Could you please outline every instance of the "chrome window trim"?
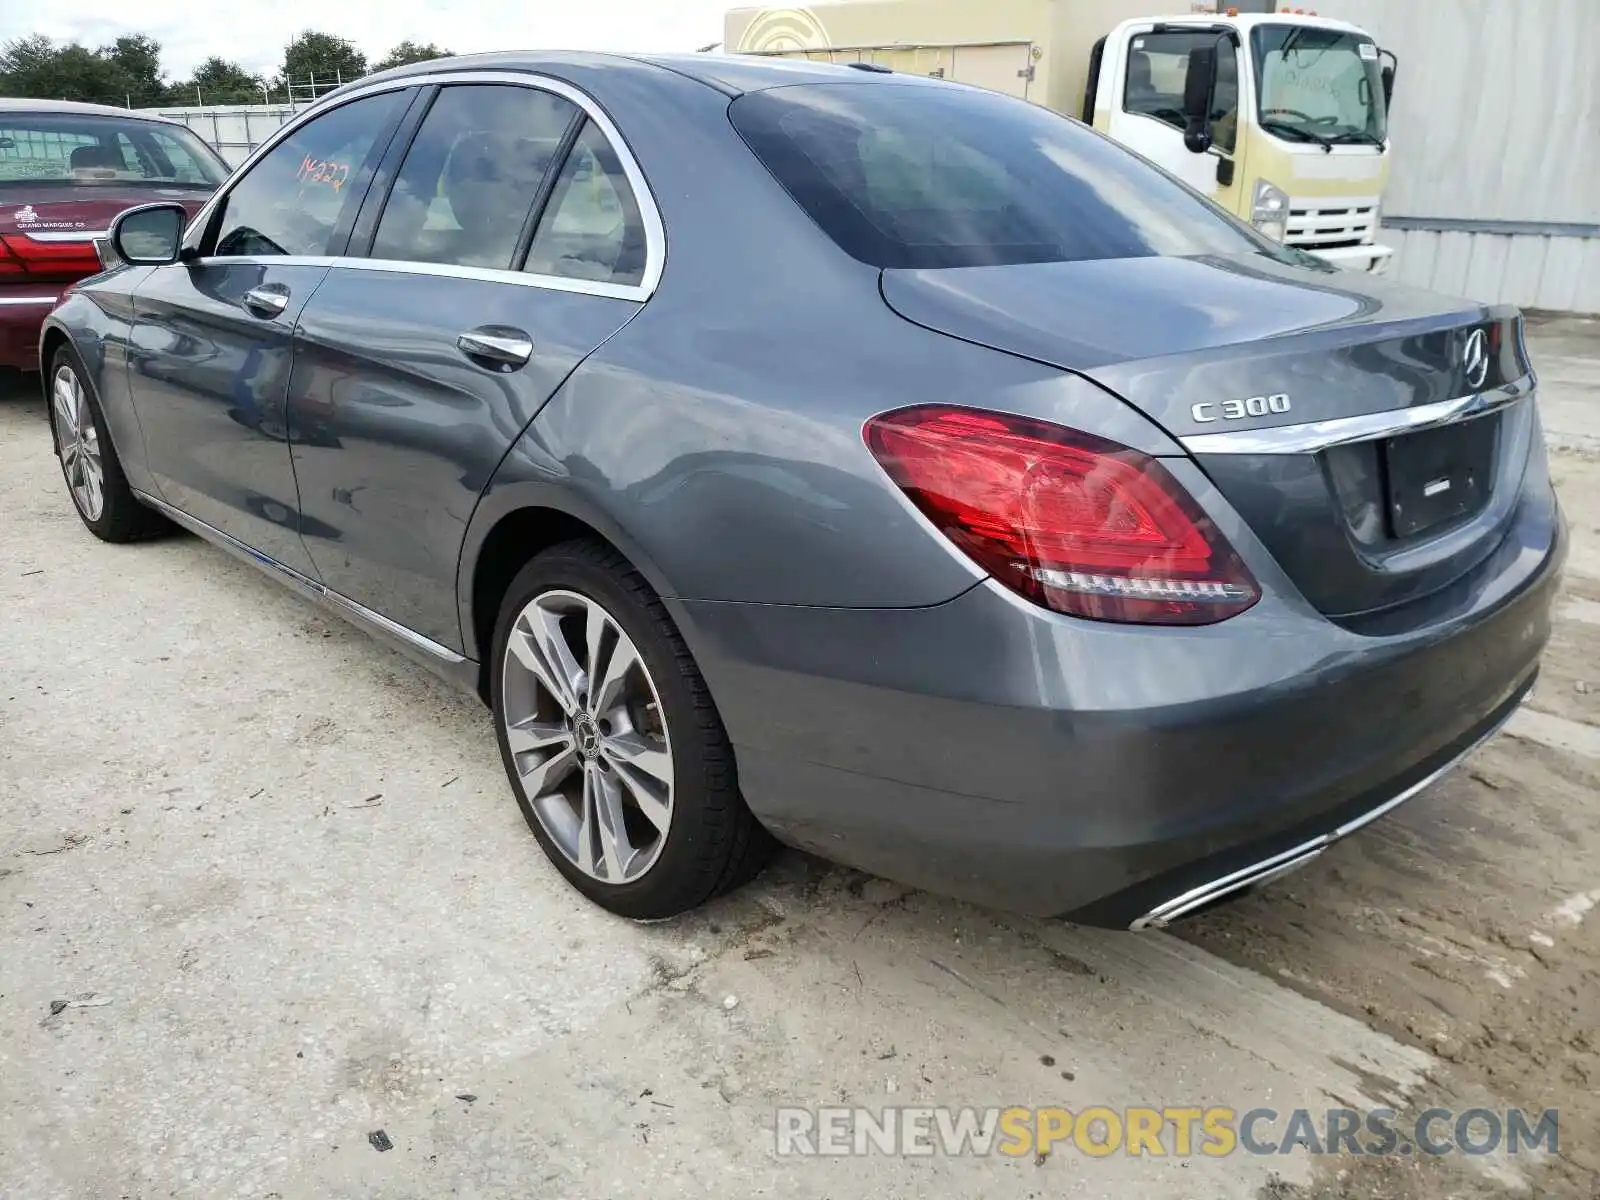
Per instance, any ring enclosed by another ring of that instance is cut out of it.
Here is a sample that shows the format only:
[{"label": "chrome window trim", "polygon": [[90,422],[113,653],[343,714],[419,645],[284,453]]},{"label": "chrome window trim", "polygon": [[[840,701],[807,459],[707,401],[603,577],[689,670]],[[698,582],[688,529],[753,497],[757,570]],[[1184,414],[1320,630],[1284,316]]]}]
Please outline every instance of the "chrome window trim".
[{"label": "chrome window trim", "polygon": [[463,665],[467,660],[460,654],[335,591],[227,533],[148,493],[135,490],[134,495],[141,501],[202,538],[245,559],[270,574],[281,578],[309,597],[326,602],[357,621],[388,635],[449,665]]},{"label": "chrome window trim", "polygon": [[616,299],[640,301],[648,297],[639,295],[639,287],[498,269],[472,267],[408,260],[375,259],[352,256],[209,256],[194,261],[204,265],[307,266],[467,279],[532,287],[544,290],[578,293]]},{"label": "chrome window trim", "polygon": [[1536,377],[1530,372],[1514,382],[1463,397],[1395,410],[1260,429],[1241,429],[1179,437],[1180,444],[1193,455],[1280,455],[1316,453],[1337,446],[1390,437],[1451,424],[1500,410],[1532,394]]},{"label": "chrome window trim", "polygon": [[43,243],[59,243],[89,241],[109,236],[109,229],[95,230],[83,230],[30,232],[26,230],[20,231],[28,240]]},{"label": "chrome window trim", "polygon": [[485,279],[543,289],[639,301],[648,300],[659,284],[667,256],[665,231],[659,208],[627,141],[597,102],[572,84],[532,71],[447,71],[396,78],[359,87],[339,97],[336,103],[314,106],[287,123],[245,159],[184,230],[184,243],[203,232],[215,211],[256,163],[302,126],[343,104],[384,92],[434,85],[467,84],[496,84],[526,87],[555,94],[579,107],[609,141],[634,192],[646,236],[646,267],[639,285],[625,285],[491,268],[476,268],[399,260],[381,260],[347,256],[312,256],[206,257],[196,260],[203,263],[317,263],[358,269],[400,271],[429,275]]}]

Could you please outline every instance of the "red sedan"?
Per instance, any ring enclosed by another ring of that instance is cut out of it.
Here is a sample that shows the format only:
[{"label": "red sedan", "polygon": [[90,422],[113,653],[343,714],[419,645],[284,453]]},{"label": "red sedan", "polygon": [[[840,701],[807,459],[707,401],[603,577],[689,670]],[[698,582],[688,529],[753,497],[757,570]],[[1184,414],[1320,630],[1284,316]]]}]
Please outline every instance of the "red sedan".
[{"label": "red sedan", "polygon": [[128,207],[159,200],[176,201],[195,214],[230,171],[226,163],[185,125],[110,107],[48,100],[0,99],[0,367],[37,370],[37,342],[41,323],[68,285],[102,270],[93,242],[104,236],[113,218]]}]

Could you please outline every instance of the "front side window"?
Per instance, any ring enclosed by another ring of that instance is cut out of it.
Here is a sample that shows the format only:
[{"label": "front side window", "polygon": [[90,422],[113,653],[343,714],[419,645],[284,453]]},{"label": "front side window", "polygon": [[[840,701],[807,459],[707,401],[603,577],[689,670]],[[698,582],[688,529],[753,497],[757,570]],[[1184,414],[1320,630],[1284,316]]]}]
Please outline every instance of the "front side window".
[{"label": "front side window", "polygon": [[571,102],[545,91],[509,85],[455,85],[442,90],[413,139],[379,221],[371,253],[374,258],[510,270],[520,236],[536,197],[578,109]]},{"label": "front side window", "polygon": [[83,186],[97,185],[217,188],[229,172],[223,161],[190,130],[176,125],[114,117],[64,114],[0,112],[0,186],[14,183]]},{"label": "front side window", "polygon": [[1261,25],[1251,32],[1261,124],[1269,133],[1293,141],[1323,141],[1382,144],[1388,132],[1378,49],[1371,39],[1353,32],[1293,25]]},{"label": "front side window", "polygon": [[859,260],[880,267],[956,267],[1168,255],[1281,253],[1178,182],[1074,121],[1027,102],[973,89],[949,89],[886,82],[867,84],[796,85],[742,96],[729,109],[735,126],[758,157],[797,202],[840,247]]},{"label": "front side window", "polygon": [[1217,77],[1211,117],[1213,142],[1219,149],[1232,153],[1236,144],[1239,95],[1237,53],[1231,41],[1210,30],[1154,32],[1135,36],[1130,45],[1124,94],[1124,108],[1127,112],[1148,116],[1181,130],[1186,126],[1183,103],[1190,51],[1197,48],[1215,48],[1217,55]]},{"label": "front side window", "polygon": [[380,93],[344,104],[296,129],[253,165],[225,197],[218,220],[215,256],[285,255],[320,256],[334,252],[332,241],[343,220],[352,217],[363,195],[372,164],[410,95],[400,90]]},{"label": "front side window", "polygon": [[584,127],[555,184],[524,267],[527,272],[626,286],[638,286],[644,278],[647,256],[647,239],[637,200],[614,148],[591,121]]}]

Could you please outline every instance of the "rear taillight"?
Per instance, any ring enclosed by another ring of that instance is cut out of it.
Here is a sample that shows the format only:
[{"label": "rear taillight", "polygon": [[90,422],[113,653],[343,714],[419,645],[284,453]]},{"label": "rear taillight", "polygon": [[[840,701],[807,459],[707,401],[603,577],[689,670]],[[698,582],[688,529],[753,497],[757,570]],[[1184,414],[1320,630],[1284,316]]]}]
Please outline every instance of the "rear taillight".
[{"label": "rear taillight", "polygon": [[1188,625],[1215,623],[1246,610],[1260,597],[1254,578],[1204,512],[1156,460],[1130,448],[1060,426],[1013,415],[943,406],[902,409],[872,418],[864,427],[865,442],[880,464],[923,514],[948,538],[1002,584],[1055,611],[1106,621]]},{"label": "rear taillight", "polygon": [[0,277],[26,276],[36,280],[76,280],[103,270],[93,241],[37,241],[25,235],[0,235]]}]

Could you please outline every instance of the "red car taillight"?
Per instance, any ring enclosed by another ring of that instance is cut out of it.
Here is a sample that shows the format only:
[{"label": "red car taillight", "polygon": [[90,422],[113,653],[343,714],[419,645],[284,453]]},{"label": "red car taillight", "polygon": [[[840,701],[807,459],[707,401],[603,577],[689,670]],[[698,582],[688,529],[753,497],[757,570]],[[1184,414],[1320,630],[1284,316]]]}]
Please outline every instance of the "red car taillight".
[{"label": "red car taillight", "polygon": [[1208,517],[1156,460],[1131,448],[1046,422],[1006,414],[943,406],[923,406],[894,411],[869,419],[863,430],[868,448],[909,499],[949,539],[1001,583],[1033,601],[1060,612],[1106,621],[1188,625],[1215,623],[1246,610],[1260,597],[1256,581]]},{"label": "red car taillight", "polygon": [[97,273],[103,269],[92,241],[39,242],[24,235],[0,235],[0,278],[25,276],[35,280],[73,280]]}]

